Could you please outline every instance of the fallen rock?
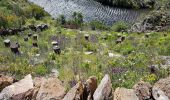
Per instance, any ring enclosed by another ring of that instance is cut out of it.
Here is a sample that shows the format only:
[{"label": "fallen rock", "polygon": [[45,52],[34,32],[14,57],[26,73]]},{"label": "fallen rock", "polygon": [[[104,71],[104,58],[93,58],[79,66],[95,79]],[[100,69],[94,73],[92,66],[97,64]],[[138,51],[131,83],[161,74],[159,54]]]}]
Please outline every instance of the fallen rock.
[{"label": "fallen rock", "polygon": [[[117,88],[114,93],[114,100],[139,100],[139,99],[136,95],[134,90],[132,89],[121,88]],[[101,99],[100,98],[100,100],[101,100]]]},{"label": "fallen rock", "polygon": [[21,80],[20,81],[13,84],[3,89],[1,93],[0,94],[0,100],[8,100],[13,96],[24,93],[24,92],[28,91],[28,90],[33,88],[33,82],[32,77],[29,73],[29,75],[25,76],[25,78]]},{"label": "fallen rock", "polygon": [[154,91],[155,88],[164,92],[167,97],[170,98],[170,77],[162,79],[161,79],[157,82],[154,84],[153,89]]},{"label": "fallen rock", "polygon": [[83,86],[82,82],[80,82],[76,84],[65,96],[63,100],[82,100],[83,99],[84,85]]},{"label": "fallen rock", "polygon": [[151,84],[150,84],[146,82],[141,81],[141,82],[138,83],[133,86],[134,91],[135,89],[136,94],[139,98],[139,100],[147,100],[151,98],[152,92],[151,94],[152,88]]},{"label": "fallen rock", "polygon": [[50,79],[45,79],[42,83],[36,98],[36,100],[60,100],[64,97],[65,93],[65,89],[64,88],[62,85],[62,83],[59,79],[55,78],[48,78]]},{"label": "fallen rock", "polygon": [[110,77],[107,73],[101,81],[99,85],[94,93],[93,97],[94,99],[95,100],[110,100],[112,97],[112,85]]},{"label": "fallen rock", "polygon": [[0,92],[6,87],[10,85],[14,82],[14,78],[6,76],[0,75]]}]

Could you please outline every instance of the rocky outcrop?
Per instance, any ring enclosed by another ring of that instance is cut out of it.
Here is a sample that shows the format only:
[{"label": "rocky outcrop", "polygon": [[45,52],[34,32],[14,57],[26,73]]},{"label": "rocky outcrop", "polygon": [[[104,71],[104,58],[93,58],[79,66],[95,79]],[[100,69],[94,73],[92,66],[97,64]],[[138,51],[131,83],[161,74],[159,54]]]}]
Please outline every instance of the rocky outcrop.
[{"label": "rocky outcrop", "polygon": [[[164,92],[165,96],[168,96],[166,97],[170,98],[170,77],[163,79],[161,79],[157,82],[154,84],[153,89],[153,91],[154,89],[153,94],[155,94],[154,98],[155,96],[156,98],[156,93],[160,93],[163,94]],[[159,92],[160,91],[162,92]]]},{"label": "rocky outcrop", "polygon": [[133,86],[133,88],[135,91],[135,92],[139,98],[139,100],[147,100],[151,98],[152,94],[151,95],[152,88],[151,84],[150,84],[146,82],[141,81],[141,82],[138,83]]},{"label": "rocky outcrop", "polygon": [[110,77],[107,73],[103,78],[98,86],[97,85],[97,77],[93,76],[89,77],[87,81],[86,82],[82,82],[80,81],[72,88],[66,93],[61,81],[58,78],[51,76],[47,78],[43,77],[38,77],[34,78],[34,81],[32,80],[31,75],[28,75],[23,79],[8,86],[4,88],[0,94],[0,100],[169,100],[170,96],[170,77],[164,79],[160,79],[159,81],[155,83],[153,87],[149,83],[141,81],[134,85],[132,89],[123,88],[119,87],[114,90],[116,91],[113,91]]},{"label": "rocky outcrop", "polygon": [[55,78],[48,78],[50,79],[45,79],[41,84],[40,88],[37,95],[36,100],[52,100],[50,99],[56,100],[60,100],[64,97],[65,93],[65,89],[62,85],[62,83],[59,79]]},{"label": "rocky outcrop", "polygon": [[0,75],[0,92],[6,87],[12,84],[15,80],[14,78],[6,76]]},{"label": "rocky outcrop", "polygon": [[[139,100],[139,99],[136,95],[135,91],[132,89],[121,88],[117,88],[114,93],[114,100]],[[102,98],[102,100],[103,100],[103,99]],[[144,99],[143,98],[143,100],[144,100]]]},{"label": "rocky outcrop", "polygon": [[82,82],[80,82],[76,84],[65,96],[63,100],[82,100],[83,98],[84,86]]},{"label": "rocky outcrop", "polygon": [[99,85],[94,93],[93,97],[94,99],[95,100],[111,100],[112,96],[112,85],[111,80],[109,75],[105,75],[103,79],[101,81]]},{"label": "rocky outcrop", "polygon": [[11,100],[9,99],[16,95],[21,94],[33,88],[33,82],[32,77],[29,73],[29,75],[25,76],[25,78],[21,80],[20,81],[15,83],[11,85],[6,87],[7,88],[4,88],[0,94],[0,100]]}]

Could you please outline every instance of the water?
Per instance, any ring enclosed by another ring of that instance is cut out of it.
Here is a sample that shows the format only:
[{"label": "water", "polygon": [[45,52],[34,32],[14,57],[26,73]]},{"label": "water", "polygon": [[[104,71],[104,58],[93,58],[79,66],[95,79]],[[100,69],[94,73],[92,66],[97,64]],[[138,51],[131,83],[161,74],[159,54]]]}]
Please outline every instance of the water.
[{"label": "water", "polygon": [[116,8],[112,7],[104,6],[97,2],[92,0],[29,0],[29,1],[34,3],[44,8],[44,10],[48,12],[52,17],[56,18],[60,15],[63,14],[68,19],[72,17],[73,12],[80,12],[82,13],[84,17],[84,21],[87,22],[96,20],[99,21],[103,22],[109,25],[111,25],[116,22],[119,21],[124,21],[130,23],[131,23],[135,22],[142,13],[143,11],[136,10],[124,9]]}]

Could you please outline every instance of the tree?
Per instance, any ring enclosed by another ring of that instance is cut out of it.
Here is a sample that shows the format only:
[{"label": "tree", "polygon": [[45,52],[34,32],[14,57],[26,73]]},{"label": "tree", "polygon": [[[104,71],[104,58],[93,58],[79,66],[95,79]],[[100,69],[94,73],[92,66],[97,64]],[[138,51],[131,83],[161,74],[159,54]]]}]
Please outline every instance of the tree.
[{"label": "tree", "polygon": [[83,17],[82,13],[74,12],[72,16],[73,18],[73,22],[72,20],[73,24],[74,24],[78,26],[82,26],[83,22]]},{"label": "tree", "polygon": [[66,19],[64,15],[60,15],[58,19],[60,25],[64,25],[66,23]]}]

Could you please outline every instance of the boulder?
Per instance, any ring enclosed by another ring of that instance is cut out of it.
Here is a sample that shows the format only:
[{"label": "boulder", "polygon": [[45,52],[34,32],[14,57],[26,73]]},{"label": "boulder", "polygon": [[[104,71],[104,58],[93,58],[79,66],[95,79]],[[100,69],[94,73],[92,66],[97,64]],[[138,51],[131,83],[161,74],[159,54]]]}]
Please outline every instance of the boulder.
[{"label": "boulder", "polygon": [[152,92],[153,98],[156,100],[170,100],[168,98],[163,91],[155,87],[153,87]]},{"label": "boulder", "polygon": [[60,100],[64,97],[65,93],[65,90],[63,86],[62,87],[62,83],[59,79],[55,78],[47,78],[49,79],[45,79],[42,83],[39,90],[37,95],[36,100]]},{"label": "boulder", "polygon": [[[160,90],[164,92],[166,96],[168,96],[169,99],[170,97],[170,77],[166,77],[168,78],[161,79],[157,82],[154,84],[153,89],[154,91],[155,88]],[[153,93],[154,93],[154,92],[153,91]]]},{"label": "boulder", "polygon": [[92,77],[88,77],[90,78],[86,81],[84,89],[83,98],[87,100],[87,99],[92,100],[93,100],[93,95],[97,87],[97,78],[94,76],[90,76]]},{"label": "boulder", "polygon": [[99,85],[94,93],[93,97],[94,99],[95,100],[110,100],[112,97],[112,85],[110,77],[107,73],[101,81]]},{"label": "boulder", "polygon": [[35,88],[31,89],[23,93],[13,96],[12,97],[11,99],[14,100],[36,100],[36,98],[39,88]]},{"label": "boulder", "polygon": [[86,82],[86,84],[89,90],[92,94],[94,93],[97,87],[97,77],[93,76],[89,77],[89,78]]},{"label": "boulder", "polygon": [[0,94],[0,100],[8,100],[13,96],[23,93],[33,88],[33,82],[32,77],[30,74],[26,76],[25,75],[24,79],[20,80],[20,81],[13,84],[3,89],[1,93]]},{"label": "boulder", "polygon": [[15,80],[14,78],[6,76],[0,75],[0,92],[6,87],[12,84]]},{"label": "boulder", "polygon": [[151,84],[150,84],[146,82],[141,81],[141,82],[138,83],[133,86],[133,90],[134,89],[136,93],[139,98],[139,100],[146,100],[150,99],[152,95],[151,90],[152,92],[152,88]]},{"label": "boulder", "polygon": [[[134,90],[132,89],[121,88],[117,88],[114,93],[114,100],[139,100],[139,99],[136,95]],[[144,99],[143,98],[143,100],[144,100]]]},{"label": "boulder", "polygon": [[84,85],[83,86],[82,82],[80,82],[76,84],[65,96],[63,100],[82,100],[83,99]]}]

